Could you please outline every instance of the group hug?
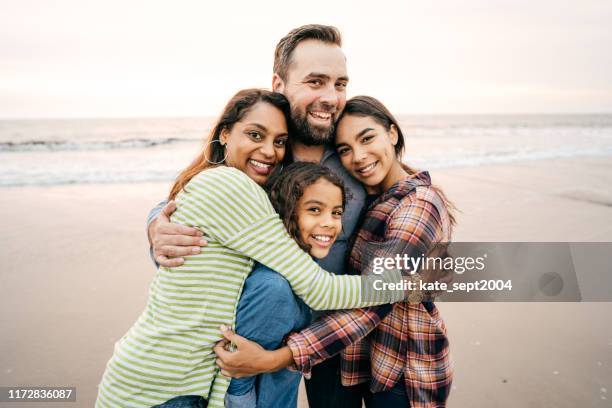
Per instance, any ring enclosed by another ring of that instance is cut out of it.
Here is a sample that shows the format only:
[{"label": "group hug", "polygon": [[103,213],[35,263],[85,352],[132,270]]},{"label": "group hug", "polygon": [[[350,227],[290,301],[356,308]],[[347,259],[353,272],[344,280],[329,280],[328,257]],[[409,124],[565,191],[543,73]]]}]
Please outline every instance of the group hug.
[{"label": "group hug", "polygon": [[[149,214],[148,231],[152,256],[158,268],[151,285],[145,309],[130,329],[116,344],[100,383],[96,407],[124,407],[297,408],[299,384],[303,377],[310,408],[446,407],[453,375],[446,327],[433,300],[411,302],[406,291],[383,291],[365,294],[362,277],[372,256],[425,256],[438,244],[451,242],[455,208],[425,170],[410,167],[402,161],[410,156],[398,121],[382,102],[371,96],[346,97],[349,80],[340,31],[336,27],[313,24],[295,28],[278,42],[274,55],[272,89],[240,89],[227,103],[192,163],[179,173],[166,198]],[[390,281],[398,278],[392,271],[385,271],[379,278]]]}]

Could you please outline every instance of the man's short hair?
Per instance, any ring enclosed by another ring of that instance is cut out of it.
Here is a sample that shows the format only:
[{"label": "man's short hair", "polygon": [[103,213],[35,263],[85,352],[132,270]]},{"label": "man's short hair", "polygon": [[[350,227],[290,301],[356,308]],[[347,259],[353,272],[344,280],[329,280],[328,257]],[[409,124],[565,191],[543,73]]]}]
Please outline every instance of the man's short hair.
[{"label": "man's short hair", "polygon": [[302,41],[310,39],[318,40],[325,43],[334,44],[340,47],[342,46],[342,41],[340,32],[336,27],[316,24],[309,24],[293,29],[284,37],[280,40],[276,47],[274,61],[273,72],[279,75],[281,79],[286,80],[288,71],[291,63],[291,55],[298,44]]}]

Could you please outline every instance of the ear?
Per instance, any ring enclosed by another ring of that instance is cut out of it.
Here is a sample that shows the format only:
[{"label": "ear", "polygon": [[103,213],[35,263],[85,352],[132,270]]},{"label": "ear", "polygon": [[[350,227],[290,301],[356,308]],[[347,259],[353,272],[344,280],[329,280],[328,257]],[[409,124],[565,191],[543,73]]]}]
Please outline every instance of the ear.
[{"label": "ear", "polygon": [[226,145],[229,137],[229,133],[231,133],[226,129],[228,128],[224,128],[219,135],[219,141],[222,145]]},{"label": "ear", "polygon": [[272,83],[272,90],[275,92],[282,93],[284,92],[285,84],[281,77],[276,73],[273,74]]},{"label": "ear", "polygon": [[398,141],[398,131],[397,127],[393,124],[391,124],[389,132],[389,136],[393,146],[396,146]]}]

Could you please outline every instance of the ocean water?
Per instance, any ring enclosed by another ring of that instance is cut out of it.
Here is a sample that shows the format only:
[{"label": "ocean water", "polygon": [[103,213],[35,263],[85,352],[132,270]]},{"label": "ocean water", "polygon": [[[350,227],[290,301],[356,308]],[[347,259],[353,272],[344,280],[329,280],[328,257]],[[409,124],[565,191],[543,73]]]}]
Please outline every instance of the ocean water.
[{"label": "ocean water", "polygon": [[[101,183],[171,181],[199,152],[214,120],[210,118],[132,118],[122,119],[0,120],[0,186],[49,185],[84,183]],[[406,139],[405,162],[423,169],[451,168],[554,158],[600,156],[612,155],[612,115],[400,115],[399,119]]]}]

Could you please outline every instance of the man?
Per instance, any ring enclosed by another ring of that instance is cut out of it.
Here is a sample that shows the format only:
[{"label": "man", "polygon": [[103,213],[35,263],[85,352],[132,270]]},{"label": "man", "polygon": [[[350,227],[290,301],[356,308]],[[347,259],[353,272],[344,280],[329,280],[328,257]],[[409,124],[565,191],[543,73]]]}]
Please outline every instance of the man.
[{"label": "man", "polygon": [[[333,139],[334,126],[345,105],[348,80],[345,56],[341,49],[341,35],[335,27],[319,25],[306,25],[293,30],[280,40],[275,51],[272,85],[273,90],[284,94],[291,104],[291,149],[294,160],[316,162],[326,166],[336,173],[344,182],[351,195],[342,219],[343,231],[334,244],[328,256],[319,262],[324,269],[340,274],[344,273],[348,239],[352,235],[365,201],[365,190],[342,166],[335,150],[329,144]],[[162,203],[150,213],[148,231],[154,258],[160,265],[169,267],[180,266],[183,262],[182,256],[199,253],[201,245],[206,244],[199,231],[169,222],[169,217],[175,208],[173,203]],[[312,408],[361,407],[361,395],[357,387],[343,387],[340,380],[340,360],[338,356],[313,368],[311,380],[305,381],[309,403]]]}]

